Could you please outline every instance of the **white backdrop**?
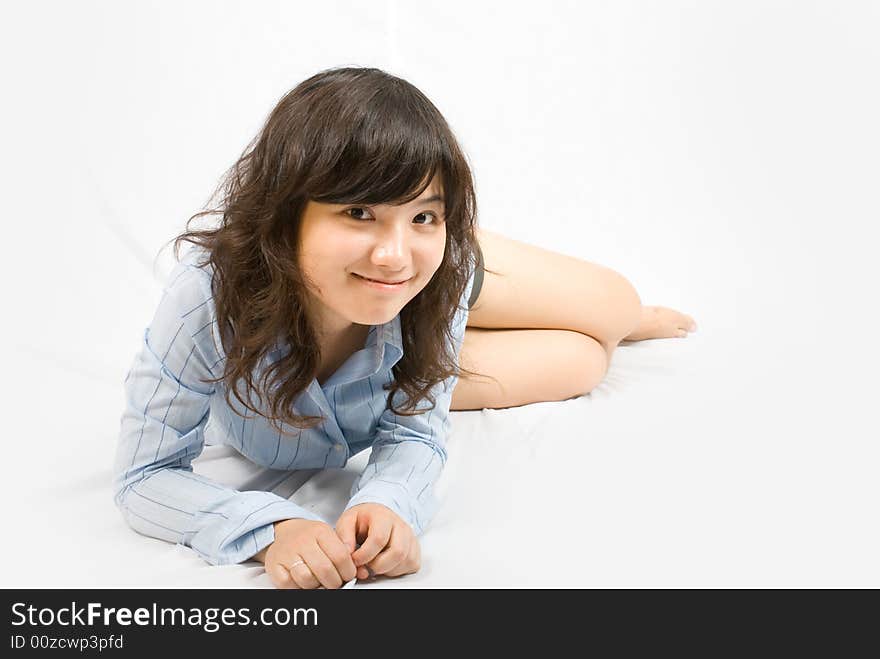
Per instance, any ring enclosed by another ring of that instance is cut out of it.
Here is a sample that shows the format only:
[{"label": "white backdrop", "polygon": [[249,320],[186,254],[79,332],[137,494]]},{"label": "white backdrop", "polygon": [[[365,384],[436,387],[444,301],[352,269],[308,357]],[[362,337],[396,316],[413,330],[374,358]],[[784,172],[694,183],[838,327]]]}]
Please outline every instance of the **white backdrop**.
[{"label": "white backdrop", "polygon": [[[105,578],[104,562],[118,547],[85,539],[76,493],[97,491],[107,534],[123,522],[112,510],[109,475],[123,401],[122,382],[173,259],[167,247],[153,269],[156,253],[207,200],[224,171],[236,160],[280,97],[304,78],[330,66],[375,66],[413,82],[443,111],[474,167],[481,225],[514,238],[609,266],[629,278],[645,303],[675,307],[695,316],[700,330],[689,338],[623,346],[614,356],[633,378],[663,372],[653,389],[620,400],[616,444],[628,446],[629,470],[609,472],[594,462],[607,454],[583,445],[606,534],[640,524],[651,542],[608,554],[600,571],[587,555],[575,573],[532,583],[585,585],[880,586],[876,408],[878,355],[876,294],[880,160],[880,3],[848,1],[418,2],[125,2],[107,1],[3,3],[0,13],[0,55],[4,84],[2,115],[3,244],[5,457],[2,461],[5,528],[0,585],[94,585],[138,583],[136,571]],[[565,543],[565,527],[542,544]],[[473,565],[464,585],[482,583]],[[594,548],[610,541],[608,535],[589,538]]]}]

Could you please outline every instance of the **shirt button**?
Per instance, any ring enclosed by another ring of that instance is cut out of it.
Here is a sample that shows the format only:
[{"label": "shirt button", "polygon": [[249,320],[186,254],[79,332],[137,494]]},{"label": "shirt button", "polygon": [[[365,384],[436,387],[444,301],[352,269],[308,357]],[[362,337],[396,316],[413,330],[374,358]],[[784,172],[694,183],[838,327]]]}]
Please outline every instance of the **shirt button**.
[{"label": "shirt button", "polygon": [[334,446],[334,449],[338,452],[342,451],[343,450],[343,446],[340,444],[338,444]]}]

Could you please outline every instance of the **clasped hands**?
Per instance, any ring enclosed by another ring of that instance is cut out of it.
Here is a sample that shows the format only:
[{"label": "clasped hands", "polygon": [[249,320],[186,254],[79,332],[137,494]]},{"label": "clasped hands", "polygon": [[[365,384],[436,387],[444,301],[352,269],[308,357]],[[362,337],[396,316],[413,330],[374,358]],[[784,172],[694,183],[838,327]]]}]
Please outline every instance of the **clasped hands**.
[{"label": "clasped hands", "polygon": [[338,519],[335,529],[324,522],[302,519],[282,520],[274,524],[275,540],[267,549],[264,559],[265,568],[274,586],[280,589],[337,589],[353,578],[365,579],[372,575],[399,576],[419,571],[421,558],[419,542],[409,524],[388,507],[377,503],[364,503],[348,508]]}]

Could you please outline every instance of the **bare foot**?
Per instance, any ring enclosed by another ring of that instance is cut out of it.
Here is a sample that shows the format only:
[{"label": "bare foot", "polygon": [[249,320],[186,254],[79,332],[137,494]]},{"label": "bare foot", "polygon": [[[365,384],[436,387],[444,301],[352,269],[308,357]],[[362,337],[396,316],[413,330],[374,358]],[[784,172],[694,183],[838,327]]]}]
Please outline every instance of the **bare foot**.
[{"label": "bare foot", "polygon": [[692,317],[670,308],[659,306],[643,306],[641,318],[635,330],[621,340],[626,341],[639,341],[647,339],[664,338],[682,338],[687,336],[688,332],[696,331],[696,324]]}]

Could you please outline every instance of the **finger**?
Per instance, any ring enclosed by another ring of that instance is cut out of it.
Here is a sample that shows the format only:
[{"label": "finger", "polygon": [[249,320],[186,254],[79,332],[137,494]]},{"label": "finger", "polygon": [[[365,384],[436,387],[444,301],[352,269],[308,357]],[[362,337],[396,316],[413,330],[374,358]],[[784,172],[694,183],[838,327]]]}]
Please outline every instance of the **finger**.
[{"label": "finger", "polygon": [[275,563],[266,566],[266,570],[274,586],[278,589],[297,589],[299,588],[289,571],[285,566],[279,563]]},{"label": "finger", "polygon": [[317,538],[318,545],[331,562],[341,581],[340,585],[353,579],[356,575],[356,568],[347,547],[339,538],[336,533],[328,529],[326,534],[320,535]]},{"label": "finger", "polygon": [[290,574],[298,588],[311,590],[317,588],[320,584],[318,580],[312,572],[305,558],[298,556],[286,566]]},{"label": "finger", "polygon": [[344,513],[337,522],[335,529],[338,536],[342,543],[346,545],[349,552],[349,556],[356,550],[356,525],[357,517],[356,513],[348,514]]},{"label": "finger", "polygon": [[387,516],[382,515],[378,515],[371,519],[367,537],[361,547],[356,550],[352,557],[356,566],[360,566],[370,562],[382,551],[387,544],[390,537],[393,524],[391,519]]},{"label": "finger", "polygon": [[384,574],[389,577],[394,577],[412,573],[418,571],[420,567],[420,547],[418,542],[415,538],[410,545],[410,549],[405,559],[397,566]]},{"label": "finger", "polygon": [[385,574],[394,569],[404,561],[409,554],[411,533],[398,524],[392,526],[391,533],[388,542],[385,547],[369,565],[370,569],[376,574]]},{"label": "finger", "polygon": [[317,580],[321,586],[327,589],[338,589],[344,583],[336,569],[335,565],[316,541],[315,543],[306,548],[302,551],[303,555],[312,574]]}]

